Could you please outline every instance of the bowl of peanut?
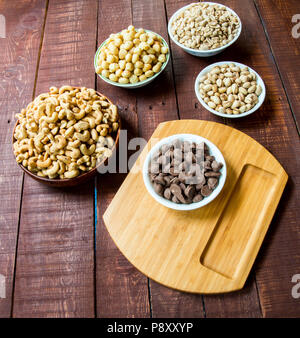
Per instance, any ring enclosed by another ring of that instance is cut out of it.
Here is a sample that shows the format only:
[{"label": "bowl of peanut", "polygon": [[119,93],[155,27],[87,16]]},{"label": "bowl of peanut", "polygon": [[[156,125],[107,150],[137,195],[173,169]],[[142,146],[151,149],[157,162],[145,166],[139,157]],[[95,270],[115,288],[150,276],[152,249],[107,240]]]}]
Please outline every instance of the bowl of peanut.
[{"label": "bowl of peanut", "polygon": [[173,14],[169,21],[168,28],[168,32],[172,40],[176,44],[188,53],[198,57],[207,57],[215,55],[223,51],[237,40],[241,34],[242,26],[241,20],[233,10],[226,6],[217,3],[209,2],[200,2],[196,3],[192,3],[181,8]]},{"label": "bowl of peanut", "polygon": [[212,113],[219,116],[229,118],[238,118],[247,116],[255,112],[261,106],[264,101],[266,93],[264,82],[257,72],[245,65],[237,62],[225,61],[221,61],[210,65],[204,68],[198,75],[195,81],[195,93],[200,103],[208,110]]},{"label": "bowl of peanut", "polygon": [[95,55],[94,62],[95,71],[102,80],[112,85],[120,87],[132,89],[141,87],[147,85],[160,75],[168,64],[169,58],[169,48],[167,42],[158,34],[142,28],[137,29],[132,25],[118,33],[113,34],[100,45]]},{"label": "bowl of peanut", "polygon": [[18,119],[13,132],[13,149],[16,160],[22,170],[35,179],[52,186],[63,187],[78,185],[95,176],[99,167],[105,163],[112,155],[119,142],[120,124],[120,119],[117,108],[107,97],[93,89],[83,87],[63,86],[61,88],[51,87],[49,92],[40,94],[24,109],[17,115]]}]

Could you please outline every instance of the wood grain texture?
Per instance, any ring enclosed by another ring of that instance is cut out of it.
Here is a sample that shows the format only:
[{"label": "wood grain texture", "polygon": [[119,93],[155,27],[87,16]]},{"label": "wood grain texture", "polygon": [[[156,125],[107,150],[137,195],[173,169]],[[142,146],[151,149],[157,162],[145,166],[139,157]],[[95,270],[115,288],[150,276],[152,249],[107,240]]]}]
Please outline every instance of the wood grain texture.
[{"label": "wood grain texture", "polygon": [[[226,119],[214,115],[202,107],[196,97],[194,90],[194,82],[198,74],[203,68],[212,63],[223,60],[235,60],[235,54],[241,52],[241,47],[238,47],[239,39],[233,46],[219,55],[208,58],[200,58],[194,57],[186,53],[171,41],[171,46],[177,97],[180,118],[189,118],[210,120],[222,123],[226,123]],[[246,290],[238,291],[233,294],[227,294],[223,296],[206,296],[203,301],[205,312],[205,316],[209,317],[211,316],[232,317],[239,316],[260,317],[260,307],[255,282],[255,278],[250,277],[248,282]],[[190,3],[190,1],[184,0],[179,1],[169,0],[165,0],[166,5],[167,17],[169,18],[180,8]],[[186,312],[190,307],[187,302]],[[243,311],[246,306],[247,311]]]},{"label": "wood grain texture", "polygon": [[186,293],[169,288],[155,282],[156,281],[150,280],[151,290],[151,294],[152,314],[153,318],[203,318],[205,315],[203,304],[203,299],[202,295]]},{"label": "wood grain texture", "polygon": [[[177,119],[179,117],[174,82],[175,80],[173,72],[174,64],[171,59],[165,71],[150,85],[136,91],[137,99],[137,110],[139,118],[139,135],[148,140],[159,123],[164,121]],[[182,317],[184,312],[192,315],[190,306],[194,306],[195,312],[195,316],[203,316],[203,307],[201,297],[194,297],[188,296],[167,288],[150,280],[149,284],[150,290],[152,317],[158,317],[162,316],[169,317]],[[167,31],[167,19],[164,1],[159,0],[153,1],[139,1],[137,0],[132,2],[133,9],[133,24],[137,27],[141,27],[152,30],[163,36],[170,46],[170,42]]]},{"label": "wood grain texture", "polygon": [[[300,33],[300,28],[298,27],[292,28],[298,23],[299,27],[300,3],[296,0],[283,1],[285,0],[255,0],[256,7],[263,22],[267,35],[268,40],[271,46],[271,50],[274,57],[289,101],[290,107],[298,123],[298,131],[299,133],[300,113],[300,100],[299,96],[300,86],[299,80],[300,76],[300,60],[299,56],[300,52],[300,47],[299,38],[293,37],[293,28],[298,36]],[[292,18],[298,14],[298,18],[296,22],[292,22]]]},{"label": "wood grain texture", "polygon": [[[102,215],[124,179],[125,174],[107,174],[105,175],[98,175],[97,182],[98,200],[98,218],[96,242],[96,274],[97,316],[106,318],[113,317],[150,317],[150,308],[148,296],[148,287],[147,278],[135,269],[119,251],[108,234],[103,222]],[[122,121],[122,128],[128,132],[128,140],[124,139],[120,141],[120,151],[127,154],[127,144],[130,139],[137,136],[138,132],[138,117],[136,111],[136,99],[135,90],[128,90],[112,86],[104,82],[98,77],[97,84],[97,88],[108,96],[117,104]],[[98,46],[113,32],[117,32],[129,26],[132,22],[132,9],[130,0],[116,1],[106,0],[104,1],[99,1],[98,18]]]},{"label": "wood grain texture", "polygon": [[[148,140],[159,123],[161,122],[178,118],[174,84],[171,61],[162,74],[148,86],[136,90],[137,104],[137,111],[139,118],[139,135],[147,140]],[[132,0],[132,9],[134,14],[133,19],[133,25],[139,28],[149,29],[160,34],[167,42],[168,40],[167,25],[163,0],[147,1]],[[154,13],[151,15],[148,13]]]},{"label": "wood grain texture", "polygon": [[[231,7],[240,15],[243,23],[243,30],[241,36],[237,42],[223,53],[208,59],[198,59],[200,69],[210,63],[226,60],[235,60],[252,66],[260,73],[260,69],[256,68],[259,64],[262,70],[270,68],[261,75],[267,84],[267,92],[270,80],[272,84],[272,95],[268,95],[265,103],[261,109],[252,116],[245,119],[232,122],[233,126],[248,133],[272,150],[283,164],[287,163],[293,168],[289,173],[295,183],[289,183],[284,196],[295,195],[294,185],[299,181],[294,160],[298,151],[298,140],[293,123],[289,118],[290,113],[280,82],[275,65],[272,65],[272,59],[261,23],[252,1],[246,1],[242,3],[238,1],[222,1],[222,3]],[[263,305],[264,316],[294,312],[295,301],[290,297],[290,277],[294,273],[290,271],[278,273],[282,265],[279,258],[273,267],[276,272],[270,274],[267,281],[263,282],[263,288],[269,295],[266,301],[268,312]],[[205,297],[205,304],[206,316],[215,316],[219,314],[223,316],[235,316],[237,312],[244,316],[243,312],[244,302],[246,296],[243,291],[238,302],[238,293],[231,295],[224,295],[221,300],[217,297]],[[248,307],[251,311],[250,316],[260,316],[260,306],[256,293],[256,286],[254,285],[247,290],[254,296],[247,299]],[[298,236],[295,227],[295,211],[288,214],[291,233],[296,244]],[[279,308],[284,302],[293,303],[293,311],[287,305],[288,312]],[[273,287],[268,287],[268,282],[275,278],[277,291],[273,292]],[[288,270],[295,269],[292,262],[284,262],[283,266],[289,265]],[[196,117],[197,115],[190,109],[186,117]],[[179,95],[182,91],[177,90],[180,114],[182,115]],[[184,95],[182,100],[184,108],[185,102],[190,102]],[[294,243],[292,253],[298,253]],[[289,208],[296,210],[294,201]],[[295,140],[287,145],[286,139]],[[228,305],[227,312],[223,306]],[[279,245],[276,250],[282,250]],[[285,126],[282,131],[280,125]],[[252,299],[252,306],[248,301]],[[288,122],[285,122],[286,118],[288,115]],[[289,237],[288,233],[282,235]],[[281,277],[275,277],[280,273]],[[274,302],[274,308],[270,305]],[[273,265],[271,258],[269,262]],[[240,311],[235,310],[240,307]],[[281,291],[284,290],[284,296]],[[220,306],[222,300],[222,308]]]},{"label": "wood grain texture", "polygon": [[[179,47],[170,39],[170,44],[172,55],[173,66],[176,91],[179,110],[179,115],[181,119],[200,119],[211,120],[224,123],[224,119],[222,117],[214,116],[201,105],[197,99],[194,90],[195,79],[201,70],[208,65],[214,62],[214,57],[205,58],[198,58],[187,53]],[[166,14],[168,19],[180,8],[191,3],[189,0],[165,0],[166,8]]]},{"label": "wood grain texture", "polygon": [[[94,317],[94,312],[94,210],[93,197],[94,189],[93,182],[87,183],[81,187],[57,190],[43,185],[25,176],[22,208],[21,212],[18,254],[16,266],[16,277],[14,307],[13,317]],[[94,87],[95,79],[93,64],[93,56],[95,51],[97,12],[97,5],[95,1],[66,1],[50,0],[47,15],[44,37],[37,81],[36,94],[47,91],[51,85],[60,86],[64,84],[79,86]]]},{"label": "wood grain texture", "polygon": [[291,295],[291,278],[296,272],[300,262],[299,247],[300,231],[297,222],[299,218],[298,210],[297,187],[299,183],[299,158],[300,144],[295,125],[280,78],[258,15],[253,1],[236,1],[229,0],[221,2],[235,10],[241,18],[243,23],[243,31],[238,41],[232,48],[232,55],[231,59],[251,66],[261,75],[265,82],[267,93],[266,99],[262,107],[252,115],[246,118],[235,121],[229,120],[228,124],[245,132],[254,138],[267,148],[282,164],[289,176],[289,180],[281,201],[272,223],[253,270],[255,271],[262,312],[264,317],[272,317],[277,316],[290,317],[299,315],[297,300],[293,299]]},{"label": "wood grain texture", "polygon": [[[0,39],[0,150],[0,186],[2,199],[0,205],[0,272],[6,276],[7,299],[0,299],[0,317],[9,317],[12,311],[12,294],[15,294],[13,315],[17,317],[93,317],[95,312],[100,317],[247,317],[299,317],[299,301],[291,296],[291,277],[297,273],[300,264],[299,243],[299,157],[300,145],[291,109],[299,124],[299,43],[299,39],[291,39],[292,15],[299,13],[299,0],[225,0],[219,1],[234,9],[242,19],[243,31],[237,42],[224,52],[214,57],[200,59],[187,54],[171,42],[172,62],[161,76],[147,87],[131,91],[113,87],[97,79],[96,87],[119,105],[124,129],[128,130],[129,137],[140,135],[148,139],[159,122],[179,117],[211,120],[231,125],[249,134],[269,149],[283,165],[290,177],[279,206],[245,287],[241,290],[230,294],[207,296],[188,294],[173,290],[151,281],[134,268],[118,250],[104,227],[102,216],[126,175],[105,175],[97,177],[98,197],[98,212],[96,268],[96,290],[93,289],[93,216],[93,184],[61,191],[45,187],[26,177],[24,187],[24,198],[21,200],[22,174],[15,164],[10,145],[14,115],[31,100],[37,79],[36,94],[47,90],[50,85],[74,84],[94,87],[93,56],[96,48],[110,33],[123,29],[133,22],[136,26],[152,29],[162,35],[167,41],[166,20],[179,8],[192,1],[182,0],[148,1],[86,0],[49,0],[49,10],[52,14],[48,16],[38,75],[36,70],[42,28],[47,1],[0,1],[0,13],[5,15],[7,27],[7,39]],[[194,80],[201,69],[208,64],[225,59],[247,63],[261,74],[268,88],[265,104],[253,115],[241,120],[229,121],[212,115],[201,106],[194,93]],[[18,223],[21,202],[23,206],[20,223],[19,254],[16,270],[16,284],[13,290],[15,252],[17,243]]]},{"label": "wood grain texture", "polygon": [[[114,244],[105,227],[103,221],[99,221],[97,229],[97,316],[104,318],[140,318],[149,317],[150,313],[150,309],[148,295],[147,278],[138,271],[128,261],[120,252]],[[116,174],[109,174],[97,179],[100,181],[98,185],[99,192],[98,213],[101,217],[124,179],[124,175]],[[114,179],[108,178],[113,175]]]},{"label": "wood grain texture", "polygon": [[[204,300],[205,314],[207,318],[259,318],[262,316],[260,311],[259,304],[258,292],[255,279],[255,268],[252,268],[252,271],[249,276],[243,289],[229,294],[216,295],[204,296]],[[262,245],[263,245],[267,239],[266,237]],[[254,267],[256,265],[254,262]],[[255,259],[258,260],[259,258]]]},{"label": "wood grain texture", "polygon": [[0,299],[0,317],[9,317],[11,313],[15,258],[18,229],[19,212],[21,197],[23,174],[17,166],[13,155],[11,141],[14,124],[15,116],[32,98],[42,28],[44,19],[45,7],[45,1],[18,1],[17,3],[0,1],[0,13],[6,17],[6,38],[0,38],[0,56],[1,60],[0,67],[0,149],[0,189],[1,193],[0,214],[0,274],[4,275],[6,280],[6,299]]},{"label": "wood grain texture", "polygon": [[[122,185],[103,216],[107,229],[118,247],[134,266],[152,279],[162,284],[182,291],[209,294],[228,292],[242,289],[275,211],[287,180],[287,175],[278,161],[263,147],[247,135],[225,125],[201,120],[183,120],[181,121],[171,121],[159,124],[151,139]],[[207,206],[191,211],[178,211],[167,208],[156,202],[148,192],[143,182],[142,166],[146,155],[150,148],[151,141],[184,132],[203,136],[215,144],[226,158],[227,172],[226,183],[221,193]]]}]

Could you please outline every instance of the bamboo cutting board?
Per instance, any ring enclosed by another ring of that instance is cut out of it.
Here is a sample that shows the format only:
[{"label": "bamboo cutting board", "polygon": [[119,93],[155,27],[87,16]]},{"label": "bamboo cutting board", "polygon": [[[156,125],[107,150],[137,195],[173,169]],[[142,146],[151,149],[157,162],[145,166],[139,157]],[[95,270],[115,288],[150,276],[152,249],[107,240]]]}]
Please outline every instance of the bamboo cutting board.
[{"label": "bamboo cutting board", "polygon": [[[241,289],[244,285],[270,223],[287,181],[287,174],[277,160],[262,146],[253,139],[240,131],[219,123],[196,120],[182,120],[161,123],[156,130],[107,209],[103,217],[107,228],[116,245],[135,267],[150,278],[166,286],[183,291],[198,293],[215,293],[228,292]],[[197,210],[189,211],[178,211],[169,209],[161,205],[152,198],[144,186],[141,169],[146,155],[153,141],[178,133],[188,133],[200,135],[212,141],[222,152],[227,165],[227,179],[223,189],[216,199],[206,206]]]}]

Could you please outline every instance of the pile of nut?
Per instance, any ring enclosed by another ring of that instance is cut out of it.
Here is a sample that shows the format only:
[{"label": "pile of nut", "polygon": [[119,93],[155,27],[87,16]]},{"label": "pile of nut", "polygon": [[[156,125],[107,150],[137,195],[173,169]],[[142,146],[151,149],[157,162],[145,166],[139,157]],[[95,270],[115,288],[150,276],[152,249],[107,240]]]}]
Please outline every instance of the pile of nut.
[{"label": "pile of nut", "polygon": [[240,67],[233,63],[228,64],[221,64],[223,65],[213,67],[210,71],[199,80],[199,95],[209,107],[220,113],[227,114],[239,114],[247,112],[255,106],[258,102],[258,98],[262,92],[262,87],[257,82],[256,74],[247,67]]},{"label": "pile of nut", "polygon": [[215,160],[215,157],[210,155],[209,149],[204,142],[197,144],[177,139],[169,144],[164,145],[152,156],[149,167],[149,176],[154,188],[155,192],[161,196],[175,203],[187,204],[199,202],[204,198],[210,195],[217,186],[221,175],[220,171],[223,166],[223,164]]},{"label": "pile of nut", "polygon": [[173,20],[171,30],[174,39],[188,48],[199,50],[212,50],[224,46],[234,39],[238,32],[240,27],[240,23],[238,17],[227,10],[227,8],[221,5],[215,4],[210,4],[203,2],[205,3],[199,3],[193,4],[183,11]]},{"label": "pile of nut", "polygon": [[40,177],[67,179],[73,178],[94,168],[98,162],[110,157],[115,143],[111,135],[119,129],[119,118],[117,107],[103,96],[99,96],[94,89],[80,88],[64,86],[59,89],[55,87],[50,87],[50,92],[41,94],[17,115],[18,121],[14,134],[14,153],[16,157],[16,161]]},{"label": "pile of nut", "polygon": [[160,71],[162,66],[167,61],[168,47],[164,45],[161,38],[157,35],[151,32],[147,32],[143,29],[135,29],[135,27],[131,25],[126,29],[116,34],[111,34],[109,39],[101,48],[98,56],[96,72],[109,80],[123,84],[132,84],[143,81],[153,76]]}]

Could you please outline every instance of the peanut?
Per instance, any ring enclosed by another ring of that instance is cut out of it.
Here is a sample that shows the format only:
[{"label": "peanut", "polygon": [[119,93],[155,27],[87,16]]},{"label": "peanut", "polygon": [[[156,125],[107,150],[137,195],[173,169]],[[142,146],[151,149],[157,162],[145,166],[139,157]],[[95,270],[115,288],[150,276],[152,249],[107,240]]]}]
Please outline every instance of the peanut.
[{"label": "peanut", "polygon": [[[171,24],[171,32],[175,40],[186,47],[198,50],[212,50],[224,46],[234,39],[234,37],[238,34],[240,27],[240,22],[238,17],[231,12],[224,6],[217,4],[211,4],[203,2],[205,3],[196,3],[192,4],[174,18]],[[215,69],[213,74],[217,74],[219,70]]]},{"label": "peanut", "polygon": [[209,108],[216,110],[217,112],[229,114],[241,114],[246,112],[253,108],[258,102],[263,89],[258,83],[256,75],[246,67],[241,68],[232,63],[230,64],[224,64],[214,67],[205,75],[200,78],[198,90],[200,96]]}]

